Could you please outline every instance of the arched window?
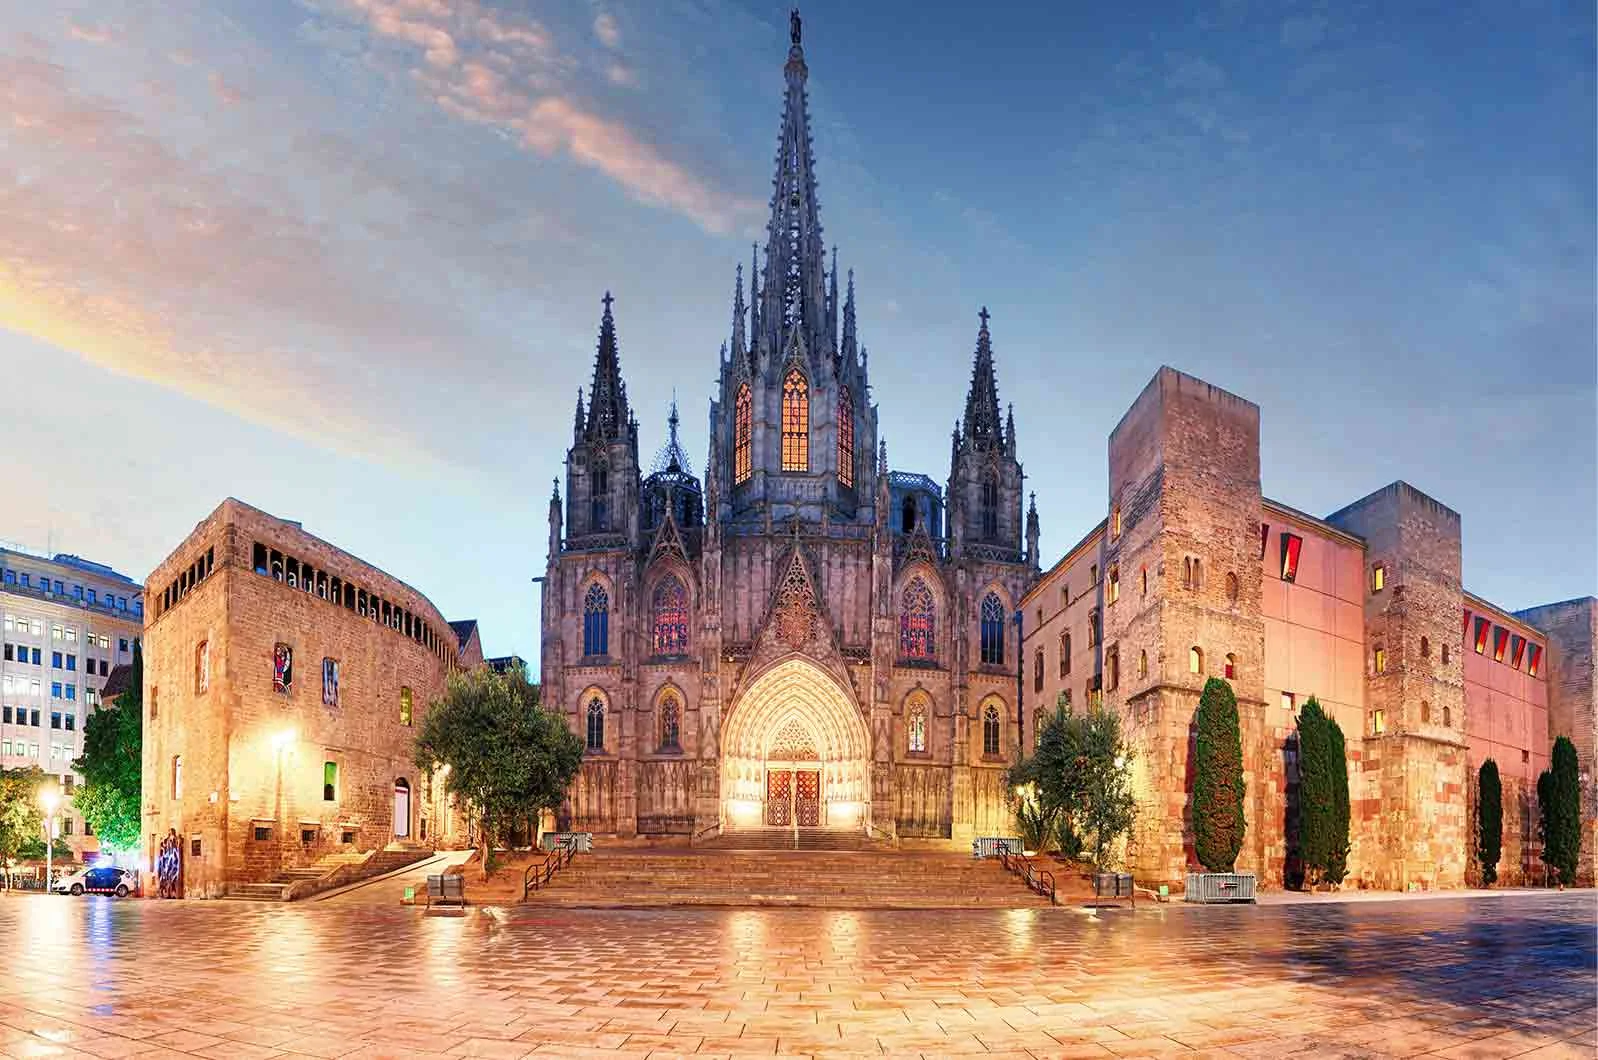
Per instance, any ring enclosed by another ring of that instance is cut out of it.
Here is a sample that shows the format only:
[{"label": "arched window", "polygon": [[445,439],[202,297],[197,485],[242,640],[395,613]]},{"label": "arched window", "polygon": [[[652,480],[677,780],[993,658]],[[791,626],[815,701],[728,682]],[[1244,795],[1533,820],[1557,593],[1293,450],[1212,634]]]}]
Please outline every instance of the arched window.
[{"label": "arched window", "polygon": [[786,472],[803,472],[809,470],[809,440],[808,383],[803,374],[796,368],[790,370],[784,379],[782,401],[782,470]]},{"label": "arched window", "polygon": [[1071,669],[1071,635],[1067,632],[1060,635],[1060,657],[1059,672],[1061,677],[1069,676]]},{"label": "arched window", "polygon": [[981,606],[980,635],[980,659],[983,664],[1003,665],[1005,653],[1004,647],[1005,617],[1004,606],[996,593],[988,593]]},{"label": "arched window", "polygon": [[1443,708],[1443,725],[1446,727],[1451,727],[1451,707],[1445,704]]},{"label": "arched window", "polygon": [[1224,676],[1227,680],[1231,680],[1235,679],[1236,656],[1232,653],[1228,653],[1225,657],[1224,670]]},{"label": "arched window", "polygon": [[845,386],[840,386],[838,404],[838,465],[837,474],[840,484],[846,487],[852,487],[854,479],[854,418],[849,389]]},{"label": "arched window", "polygon": [[987,540],[995,540],[998,536],[999,489],[997,478],[990,473],[983,481],[981,489],[981,505],[982,537]]},{"label": "arched window", "polygon": [[596,582],[590,585],[585,595],[584,614],[583,655],[588,656],[600,656],[608,654],[608,615],[609,607],[608,594],[602,585]]},{"label": "arched window", "polygon": [[1190,589],[1194,587],[1193,568],[1193,561],[1191,557],[1184,557],[1183,564],[1183,588]]},{"label": "arched window", "polygon": [[935,613],[932,593],[922,578],[916,577],[907,585],[902,598],[902,608],[900,618],[900,653],[902,658],[929,660],[935,658]]},{"label": "arched window", "polygon": [[916,499],[912,496],[906,496],[903,501],[901,509],[901,531],[905,534],[911,533],[915,527],[917,512]]},{"label": "arched window", "polygon": [[1430,643],[1428,637],[1422,636],[1420,642],[1421,657],[1424,659],[1430,659]]},{"label": "arched window", "polygon": [[1420,703],[1420,719],[1423,724],[1431,722],[1431,713],[1429,701],[1423,699]]},{"label": "arched window", "polygon": [[925,698],[918,696],[911,704],[907,713],[906,726],[907,750],[911,753],[921,754],[927,752],[927,711]]},{"label": "arched window", "polygon": [[734,452],[735,484],[741,484],[750,478],[752,471],[752,399],[749,384],[740,384],[735,403],[735,435]]},{"label": "arched window", "polygon": [[1450,651],[1449,646],[1445,643],[1441,649],[1441,662],[1445,665],[1450,662]]},{"label": "arched window", "polygon": [[1109,569],[1107,595],[1107,601],[1112,604],[1118,601],[1120,589],[1118,564],[1112,564]]},{"label": "arched window", "polygon": [[609,499],[608,466],[602,462],[593,468],[590,492],[591,504],[591,530],[596,532],[609,530]]},{"label": "arched window", "polygon": [[983,718],[983,755],[995,756],[1000,753],[1000,714],[997,706],[990,704],[985,708]]},{"label": "arched window", "polygon": [[686,653],[688,645],[688,595],[682,580],[674,575],[666,575],[655,585],[651,601],[653,655],[681,655]]},{"label": "arched window", "polygon": [[195,678],[196,694],[204,694],[208,690],[210,670],[209,661],[208,641],[201,641],[196,651]]},{"label": "arched window", "polygon": [[1104,683],[1107,690],[1113,691],[1118,688],[1119,680],[1119,658],[1118,645],[1109,647],[1105,652],[1104,671]]},{"label": "arched window", "polygon": [[1034,684],[1035,692],[1042,692],[1044,680],[1044,651],[1040,648],[1035,651],[1034,680]]},{"label": "arched window", "polygon": [[1195,646],[1190,648],[1189,659],[1190,673],[1195,674],[1201,674],[1204,672],[1203,663],[1203,652],[1201,648]]},{"label": "arched window", "polygon": [[677,695],[668,692],[661,698],[660,721],[660,749],[667,751],[676,751],[681,749],[680,740],[681,708]]},{"label": "arched window", "polygon": [[1235,573],[1229,572],[1226,579],[1226,587],[1227,597],[1229,602],[1235,604],[1238,600],[1240,588],[1238,579]]},{"label": "arched window", "polygon": [[586,718],[586,749],[591,752],[600,752],[604,751],[605,707],[603,702],[597,695],[588,703]]},{"label": "arched window", "polygon": [[1148,665],[1147,654],[1146,650],[1140,650],[1139,654],[1137,674],[1139,679],[1143,679],[1147,677]]}]

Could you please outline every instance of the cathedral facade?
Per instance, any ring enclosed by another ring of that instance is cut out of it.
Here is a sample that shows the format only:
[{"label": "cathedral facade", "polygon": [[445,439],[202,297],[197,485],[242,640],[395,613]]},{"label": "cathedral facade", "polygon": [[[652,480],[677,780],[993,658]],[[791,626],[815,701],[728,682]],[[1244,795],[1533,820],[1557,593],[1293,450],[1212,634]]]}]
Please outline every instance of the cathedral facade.
[{"label": "cathedral facade", "polygon": [[616,317],[606,294],[591,388],[579,395],[564,485],[551,498],[541,646],[544,702],[562,710],[588,750],[562,816],[567,827],[609,835],[701,842],[731,832],[776,828],[862,831],[877,837],[953,841],[1011,831],[1003,776],[1020,743],[1018,604],[1039,573],[1036,508],[1023,509],[1023,479],[1013,418],[1000,412],[987,310],[982,309],[965,408],[953,431],[947,481],[889,468],[857,324],[852,273],[841,289],[835,248],[829,262],[822,238],[805,86],[807,73],[796,14],[785,71],[786,91],[766,247],[735,284],[731,330],[719,354],[719,386],[709,405],[710,445],[702,482],[677,439],[677,410],[672,406],[665,444],[648,469],[640,461],[639,426],[622,377]]}]

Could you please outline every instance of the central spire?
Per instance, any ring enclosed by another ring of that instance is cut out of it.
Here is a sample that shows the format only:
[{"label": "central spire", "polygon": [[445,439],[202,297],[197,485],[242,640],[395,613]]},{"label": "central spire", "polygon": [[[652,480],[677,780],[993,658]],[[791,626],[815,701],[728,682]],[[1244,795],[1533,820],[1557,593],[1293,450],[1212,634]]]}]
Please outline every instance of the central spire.
[{"label": "central spire", "polygon": [[766,352],[786,349],[792,332],[800,332],[806,348],[814,353],[831,350],[837,339],[828,340],[824,250],[818,207],[806,88],[808,72],[802,48],[802,25],[797,9],[790,14],[790,47],[785,67],[786,97],[775,167],[763,287],[760,296],[762,333],[752,337]]},{"label": "central spire", "polygon": [[1000,419],[992,346],[988,323],[990,315],[984,305],[979,314],[980,324],[971,378],[962,427],[964,440],[978,451],[1003,450],[1005,434]]}]

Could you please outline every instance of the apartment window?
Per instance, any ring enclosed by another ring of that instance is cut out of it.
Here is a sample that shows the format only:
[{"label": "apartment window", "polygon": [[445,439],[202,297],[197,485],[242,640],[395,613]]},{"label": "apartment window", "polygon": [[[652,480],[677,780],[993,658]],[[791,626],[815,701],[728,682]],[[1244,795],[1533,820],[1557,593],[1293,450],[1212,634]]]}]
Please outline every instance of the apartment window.
[{"label": "apartment window", "polygon": [[1372,567],[1371,578],[1371,585],[1373,593],[1381,592],[1385,586],[1385,566],[1382,564],[1376,564]]},{"label": "apartment window", "polygon": [[67,684],[64,689],[66,701],[76,701],[76,696],[77,686],[72,684]]},{"label": "apartment window", "polygon": [[77,656],[72,654],[67,654],[65,658],[66,665],[65,668],[68,671],[75,672],[77,668]]},{"label": "apartment window", "polygon": [[253,836],[255,841],[260,842],[265,842],[270,840],[271,836],[271,830],[270,826],[262,825],[255,825],[253,828]]},{"label": "apartment window", "polygon": [[1112,565],[1109,571],[1108,591],[1107,592],[1108,602],[1112,604],[1118,601],[1119,595],[1119,570],[1118,565]]},{"label": "apartment window", "polygon": [[1089,615],[1088,631],[1090,648],[1097,647],[1100,642],[1100,615],[1098,610],[1094,609]]},{"label": "apartment window", "polygon": [[62,682],[57,681],[51,683],[51,698],[56,699],[62,698],[63,690]]},{"label": "apartment window", "polygon": [[1381,709],[1377,709],[1371,712],[1371,719],[1370,723],[1372,735],[1380,735],[1384,734],[1386,730],[1385,723],[1385,712]]},{"label": "apartment window", "polygon": [[1235,680],[1236,658],[1234,653],[1229,653],[1225,656],[1224,669],[1224,677],[1228,680]]},{"label": "apartment window", "polygon": [[1113,691],[1118,688],[1119,676],[1119,664],[1118,645],[1108,647],[1105,653],[1105,662],[1104,666],[1105,678],[1105,686],[1107,690]]},{"label": "apartment window", "polygon": [[414,723],[413,704],[413,693],[409,687],[402,686],[400,690],[400,725],[407,727],[412,727]]},{"label": "apartment window", "polygon": [[58,711],[52,711],[50,717],[50,727],[54,730],[60,730],[62,727],[62,714]]},{"label": "apartment window", "polygon": [[1061,634],[1060,643],[1060,655],[1059,672],[1061,677],[1069,676],[1071,669],[1071,635],[1067,632]]},{"label": "apartment window", "polygon": [[1044,651],[1040,648],[1035,651],[1034,678],[1034,686],[1035,692],[1041,693],[1043,689],[1044,677]]},{"label": "apartment window", "polygon": [[1281,550],[1281,579],[1290,582],[1295,582],[1299,565],[1302,546],[1302,537],[1283,531],[1280,536]]},{"label": "apartment window", "polygon": [[57,641],[63,640],[64,630],[62,626],[58,625],[52,625],[51,630],[51,639]]},{"label": "apartment window", "polygon": [[1295,693],[1284,691],[1281,694],[1281,705],[1283,709],[1292,712],[1296,710],[1296,698]]},{"label": "apartment window", "polygon": [[26,588],[31,587],[31,581],[29,573],[20,573],[20,580],[21,586]]},{"label": "apartment window", "polygon": [[1373,655],[1373,669],[1375,674],[1382,674],[1386,672],[1386,653],[1384,648],[1378,645],[1374,648]]},{"label": "apartment window", "polygon": [[1098,565],[1094,564],[1090,566],[1090,586],[1095,586],[1099,584],[1099,570]]},{"label": "apartment window", "polygon": [[1189,654],[1189,666],[1191,674],[1202,674],[1204,671],[1204,654],[1201,648],[1197,646],[1191,646]]},{"label": "apartment window", "polygon": [[67,627],[65,631],[66,637],[66,641],[69,643],[77,643],[77,629],[74,627]]},{"label": "apartment window", "polygon": [[119,652],[124,654],[129,651],[129,646],[127,638],[119,638]]}]

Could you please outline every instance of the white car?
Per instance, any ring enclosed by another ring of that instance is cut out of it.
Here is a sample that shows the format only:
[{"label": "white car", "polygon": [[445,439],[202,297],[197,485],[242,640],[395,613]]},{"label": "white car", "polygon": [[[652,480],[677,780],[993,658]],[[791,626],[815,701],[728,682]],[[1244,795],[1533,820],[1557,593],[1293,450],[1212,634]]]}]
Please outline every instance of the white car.
[{"label": "white car", "polygon": [[109,894],[124,897],[137,890],[137,875],[131,871],[108,865],[87,868],[58,878],[51,888],[56,893],[78,895],[86,893]]}]

